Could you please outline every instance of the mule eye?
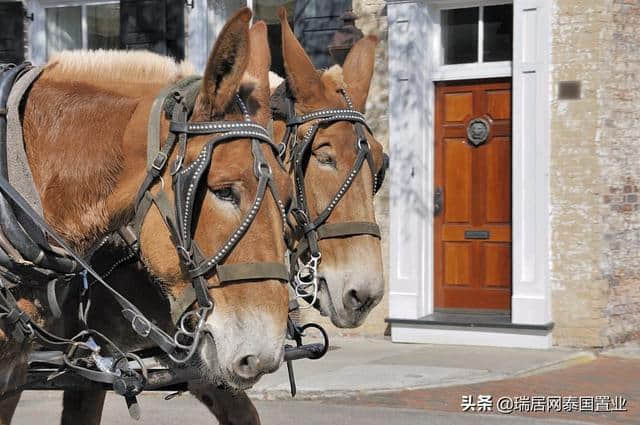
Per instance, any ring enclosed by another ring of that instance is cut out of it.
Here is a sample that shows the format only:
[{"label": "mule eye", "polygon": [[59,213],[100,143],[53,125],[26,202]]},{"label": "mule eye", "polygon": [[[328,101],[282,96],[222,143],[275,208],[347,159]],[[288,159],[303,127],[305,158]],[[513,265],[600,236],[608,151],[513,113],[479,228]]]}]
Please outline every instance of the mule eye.
[{"label": "mule eye", "polygon": [[214,195],[219,199],[227,202],[231,202],[235,204],[239,204],[239,199],[233,188],[230,186],[225,186],[220,188],[213,190]]},{"label": "mule eye", "polygon": [[334,156],[332,155],[330,147],[327,145],[322,145],[313,152],[314,156],[320,164],[327,165],[336,168],[336,161]]},{"label": "mule eye", "polygon": [[334,158],[329,155],[325,154],[320,154],[315,156],[317,159],[321,164],[330,165],[334,167],[336,166],[336,162]]}]

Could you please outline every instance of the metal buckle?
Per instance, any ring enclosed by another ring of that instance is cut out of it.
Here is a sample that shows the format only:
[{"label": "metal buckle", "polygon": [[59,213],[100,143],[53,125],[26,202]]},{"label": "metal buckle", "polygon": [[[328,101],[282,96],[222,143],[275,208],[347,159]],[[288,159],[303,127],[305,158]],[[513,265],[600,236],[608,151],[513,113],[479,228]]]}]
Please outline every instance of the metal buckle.
[{"label": "metal buckle", "polygon": [[181,245],[177,245],[176,249],[184,261],[186,265],[191,265],[193,262],[191,253],[183,246]]},{"label": "metal buckle", "polygon": [[361,137],[357,137],[356,145],[358,150],[362,150],[366,152],[370,152],[370,145],[367,138],[366,137],[362,138]]},{"label": "metal buckle", "polygon": [[183,164],[184,157],[182,155],[178,155],[177,159],[174,161],[170,174],[173,176],[180,170]]},{"label": "metal buckle", "polygon": [[261,161],[256,164],[256,169],[258,176],[258,178],[263,177],[271,177],[272,173],[272,170],[268,162],[265,161]]},{"label": "metal buckle", "polygon": [[286,151],[286,143],[281,143],[279,144],[278,145],[278,156],[282,159],[283,159]]},{"label": "metal buckle", "polygon": [[[151,329],[151,324],[148,319],[138,314],[134,313],[134,316],[131,322],[132,327],[134,331],[140,335],[140,336],[145,337],[149,336]],[[136,325],[139,321],[144,327],[139,329]]]},{"label": "metal buckle", "polygon": [[152,168],[158,171],[160,173],[166,164],[168,157],[163,151],[159,151],[156,157],[152,163]]}]

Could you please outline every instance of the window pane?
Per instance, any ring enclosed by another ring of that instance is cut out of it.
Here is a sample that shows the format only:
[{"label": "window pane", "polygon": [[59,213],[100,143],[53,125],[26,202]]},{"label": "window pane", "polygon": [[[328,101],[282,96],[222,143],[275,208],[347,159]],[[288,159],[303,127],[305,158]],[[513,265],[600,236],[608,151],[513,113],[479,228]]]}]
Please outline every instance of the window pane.
[{"label": "window pane", "polygon": [[512,59],[512,5],[501,5],[497,6],[489,6],[484,8],[484,28],[483,59],[484,62],[497,61],[507,61]]},{"label": "window pane", "polygon": [[442,45],[444,52],[444,65],[451,64],[472,63],[478,61],[478,30],[479,8],[469,8],[446,10],[442,11]]},{"label": "window pane", "polygon": [[113,4],[91,5],[87,7],[86,11],[87,15],[87,25],[88,49],[115,49],[119,48],[119,36],[120,24],[119,3]]},{"label": "window pane", "polygon": [[64,50],[82,48],[81,6],[76,6],[72,7],[68,7],[46,8],[46,35],[47,57],[50,57],[54,52]]}]

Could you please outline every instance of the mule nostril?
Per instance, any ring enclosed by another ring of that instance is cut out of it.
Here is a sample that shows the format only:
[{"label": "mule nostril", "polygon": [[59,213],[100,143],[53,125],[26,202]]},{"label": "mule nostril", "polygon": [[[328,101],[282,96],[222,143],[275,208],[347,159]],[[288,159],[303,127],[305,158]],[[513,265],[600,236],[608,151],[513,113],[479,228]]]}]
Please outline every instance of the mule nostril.
[{"label": "mule nostril", "polygon": [[355,310],[361,307],[366,303],[367,297],[360,293],[355,289],[351,289],[346,292],[343,301],[345,306]]},{"label": "mule nostril", "polygon": [[258,375],[259,371],[260,362],[258,357],[254,355],[247,355],[240,358],[234,362],[233,368],[235,373],[244,378],[250,379],[255,377]]}]

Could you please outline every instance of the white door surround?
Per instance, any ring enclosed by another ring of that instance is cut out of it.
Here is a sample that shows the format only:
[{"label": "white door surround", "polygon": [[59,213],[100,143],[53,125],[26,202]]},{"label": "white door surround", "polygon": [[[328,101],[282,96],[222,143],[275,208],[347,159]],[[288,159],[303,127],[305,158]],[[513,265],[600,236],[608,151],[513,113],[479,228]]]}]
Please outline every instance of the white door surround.
[{"label": "white door surround", "polygon": [[[446,0],[388,0],[389,46],[389,123],[391,154],[390,239],[390,320],[393,341],[531,347],[548,347],[552,344],[549,330],[532,330],[520,325],[548,325],[551,321],[549,266],[549,119],[550,2],[546,0],[514,0],[513,61],[509,62],[448,66],[440,66],[440,10],[444,8],[505,4],[510,1]],[[508,331],[502,329],[434,326],[410,323],[433,312],[433,207],[434,81],[499,77],[512,76],[512,153],[513,221],[512,322],[515,326]]]}]

